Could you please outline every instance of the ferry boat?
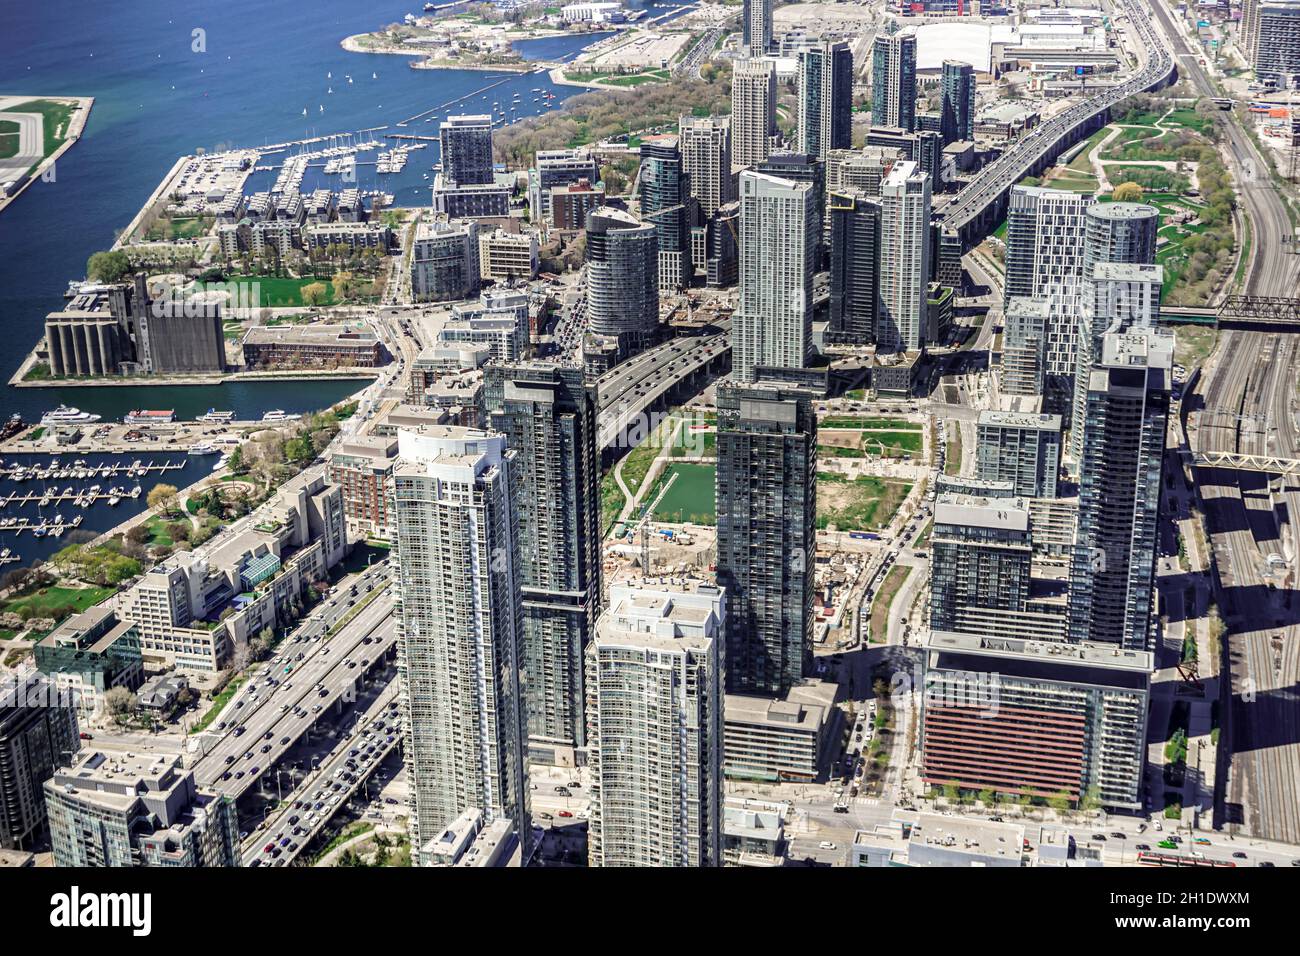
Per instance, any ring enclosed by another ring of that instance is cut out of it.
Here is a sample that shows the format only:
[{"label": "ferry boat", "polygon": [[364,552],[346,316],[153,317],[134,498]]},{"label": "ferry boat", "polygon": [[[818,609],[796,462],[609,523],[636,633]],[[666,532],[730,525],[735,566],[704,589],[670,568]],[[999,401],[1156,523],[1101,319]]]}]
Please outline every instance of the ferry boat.
[{"label": "ferry boat", "polygon": [[282,410],[272,410],[265,413],[262,418],[262,423],[281,423],[299,420],[300,416],[293,414],[287,414]]},{"label": "ferry boat", "polygon": [[198,422],[212,424],[225,424],[234,420],[235,411],[218,411],[211,407],[207,413],[201,416],[197,420]]},{"label": "ferry boat", "polygon": [[100,420],[101,416],[81,411],[76,408],[64,405],[60,405],[54,410],[46,413],[42,416],[41,425],[48,427],[63,425],[75,425],[92,423]]},{"label": "ferry boat", "polygon": [[150,425],[169,424],[173,422],[175,418],[174,410],[133,410],[122,419],[125,425]]},{"label": "ferry boat", "polygon": [[211,443],[202,443],[192,446],[187,453],[192,456],[204,456],[218,453],[218,451]]}]

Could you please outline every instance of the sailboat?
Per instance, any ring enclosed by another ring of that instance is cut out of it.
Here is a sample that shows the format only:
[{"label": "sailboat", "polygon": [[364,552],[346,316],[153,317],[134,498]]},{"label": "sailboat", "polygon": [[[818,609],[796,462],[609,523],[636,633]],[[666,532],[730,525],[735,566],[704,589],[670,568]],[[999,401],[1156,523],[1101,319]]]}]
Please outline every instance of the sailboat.
[{"label": "sailboat", "polygon": [[372,79],[377,79],[377,73],[373,72],[372,73]]},{"label": "sailboat", "polygon": [[320,105],[319,108],[319,112],[323,113],[324,112],[324,108],[323,105]]},{"label": "sailboat", "polygon": [[332,94],[332,87],[331,87],[327,89],[327,94]]},{"label": "sailboat", "polygon": [[353,79],[350,74],[346,76],[348,84],[352,84],[353,83]]},{"label": "sailboat", "polygon": [[308,115],[308,111],[307,108],[304,108],[303,112],[303,116],[307,116]]},{"label": "sailboat", "polygon": [[327,72],[327,79],[332,79],[332,72]]}]

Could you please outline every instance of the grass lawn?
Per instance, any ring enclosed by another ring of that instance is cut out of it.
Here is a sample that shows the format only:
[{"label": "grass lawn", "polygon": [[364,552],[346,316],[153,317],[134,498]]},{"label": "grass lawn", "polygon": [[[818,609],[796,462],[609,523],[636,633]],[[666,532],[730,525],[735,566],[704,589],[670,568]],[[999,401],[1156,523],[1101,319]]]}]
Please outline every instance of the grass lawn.
[{"label": "grass lawn", "polygon": [[841,416],[829,416],[819,421],[819,427],[826,428],[869,429],[912,430],[919,432],[923,428],[921,424],[898,418]]},{"label": "grass lawn", "polygon": [[607,535],[625,503],[625,497],[615,481],[612,470],[601,479],[601,522],[602,536]]},{"label": "grass lawn", "polygon": [[875,531],[889,523],[912,487],[910,483],[867,476],[851,479],[837,474],[818,472],[817,477],[817,525],[819,529]]},{"label": "grass lawn", "polygon": [[76,108],[75,103],[46,99],[37,99],[7,108],[7,112],[18,112],[39,113],[43,116],[44,156],[48,157],[61,145],[66,137],[69,121]]},{"label": "grass lawn", "polygon": [[629,451],[623,463],[622,474],[623,480],[630,492],[636,493],[655,459],[663,448],[664,443],[675,424],[675,419],[669,418],[664,420],[654,432]]},{"label": "grass lawn", "polygon": [[320,305],[333,305],[334,290],[331,281],[311,277],[295,278],[258,276],[230,276],[224,282],[200,284],[198,288],[214,288],[225,291],[232,284],[238,286],[241,301],[248,303],[256,302],[260,307],[302,307],[304,303],[301,294],[303,287],[319,282],[326,289]]},{"label": "grass lawn", "polygon": [[683,429],[679,436],[679,440],[672,447],[671,454],[674,458],[699,456],[704,457],[717,457],[717,431],[691,431],[687,429]]},{"label": "grass lawn", "polygon": [[174,547],[177,542],[167,533],[167,525],[187,521],[183,516],[177,515],[160,516],[155,514],[145,521],[145,526],[150,530],[151,538],[145,543],[150,547]]},{"label": "grass lawn", "polygon": [[919,431],[865,431],[862,435],[863,448],[870,454],[881,454],[885,457],[898,457],[909,454],[919,454],[923,446],[923,434]]},{"label": "grass lawn", "polygon": [[712,465],[692,463],[674,463],[667,467],[658,487],[651,494],[651,498],[675,474],[677,478],[655,508],[654,516],[657,520],[677,523],[688,522],[707,525],[716,524],[716,468]]},{"label": "grass lawn", "polygon": [[0,159],[8,159],[16,155],[19,144],[19,127],[16,122],[8,120],[0,120]]},{"label": "grass lawn", "polygon": [[200,238],[211,229],[215,221],[213,217],[204,216],[159,219],[146,234],[145,241],[166,241],[170,240]]},{"label": "grass lawn", "polygon": [[869,622],[869,642],[882,643],[886,641],[888,636],[888,625],[890,610],[894,600],[910,573],[911,567],[896,564],[887,575],[879,590],[874,597]]},{"label": "grass lawn", "polygon": [[203,731],[214,722],[242,685],[248,680],[248,675],[232,678],[214,700],[212,705],[199,721],[191,727],[190,733],[197,733]]},{"label": "grass lawn", "polygon": [[945,453],[945,475],[954,476],[960,474],[962,463],[962,444],[960,438],[960,431],[954,424],[953,434],[947,441]]},{"label": "grass lawn", "polygon": [[95,586],[79,587],[71,587],[59,585],[53,585],[28,594],[6,600],[0,607],[0,611],[19,613],[25,608],[31,608],[35,617],[47,617],[55,610],[70,606],[78,613],[102,602],[116,592],[116,588]]}]

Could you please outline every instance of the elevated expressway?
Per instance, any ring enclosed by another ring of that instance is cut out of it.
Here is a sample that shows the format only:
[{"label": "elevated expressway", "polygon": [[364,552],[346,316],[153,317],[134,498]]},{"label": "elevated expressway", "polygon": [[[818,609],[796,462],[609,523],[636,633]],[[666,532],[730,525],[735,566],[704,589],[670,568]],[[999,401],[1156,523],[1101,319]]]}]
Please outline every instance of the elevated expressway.
[{"label": "elevated expressway", "polygon": [[[1211,537],[1217,601],[1228,627],[1220,692],[1223,729],[1216,778],[1215,825],[1241,828],[1257,837],[1300,844],[1300,610],[1296,574],[1300,548],[1300,476],[1239,468],[1244,459],[1300,460],[1297,336],[1293,332],[1224,329],[1201,390],[1184,398],[1190,451],[1197,464],[1195,481]],[[1288,252],[1285,240],[1293,232],[1287,206],[1268,175],[1266,163],[1234,120],[1224,117],[1218,124],[1238,177],[1239,193],[1254,232],[1244,294],[1282,299],[1294,296],[1300,274],[1300,258]],[[1162,4],[1150,5],[1165,34],[1172,40],[1180,67],[1201,96],[1219,95]],[[1215,467],[1212,461],[1232,461],[1234,467]]]},{"label": "elevated expressway", "polygon": [[1061,153],[1105,124],[1111,107],[1137,93],[1158,89],[1170,82],[1175,74],[1174,58],[1151,24],[1147,4],[1128,0],[1121,4],[1132,32],[1145,42],[1145,58],[1137,70],[1124,81],[1074,105],[1064,112],[1039,125],[1014,143],[1012,148],[980,171],[935,218],[944,230],[955,230],[960,236],[963,248],[969,248],[994,229],[1004,216],[1011,186],[1027,176],[1041,171],[1054,162]]}]

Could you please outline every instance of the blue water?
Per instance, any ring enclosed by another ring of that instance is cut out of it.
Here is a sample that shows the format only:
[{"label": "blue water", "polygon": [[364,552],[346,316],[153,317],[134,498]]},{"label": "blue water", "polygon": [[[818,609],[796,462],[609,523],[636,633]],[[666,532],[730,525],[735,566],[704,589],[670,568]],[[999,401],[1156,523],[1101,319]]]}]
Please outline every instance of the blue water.
[{"label": "blue water", "polygon": [[[514,92],[521,92],[521,117],[542,108],[532,103],[534,86],[555,93],[557,103],[582,89],[551,85],[546,75],[454,70],[412,70],[407,57],[347,53],[338,44],[347,35],[371,31],[419,8],[409,0],[319,0],[310,4],[248,0],[207,0],[181,5],[165,0],[132,0],[122,3],[57,0],[30,4],[6,3],[0,34],[0,90],[14,94],[95,96],[96,100],[86,132],[57,165],[54,182],[37,182],[0,214],[0,325],[10,344],[0,357],[0,380],[7,380],[42,333],[44,315],[59,308],[69,280],[83,278],[88,255],[111,244],[179,156],[203,148],[255,145],[390,126],[384,131],[436,135],[437,121],[449,112],[490,109],[491,102],[510,103]],[[146,389],[78,388],[59,390],[5,388],[0,419],[18,411],[30,420],[62,401],[113,418],[135,406],[186,408],[184,395],[200,412],[213,405],[253,416],[271,408],[321,407],[337,384],[243,383],[210,388]],[[403,173],[379,178],[360,166],[357,186],[393,192],[399,205],[428,205],[437,145],[412,153]],[[195,52],[195,30],[202,30],[205,52]]]}]

